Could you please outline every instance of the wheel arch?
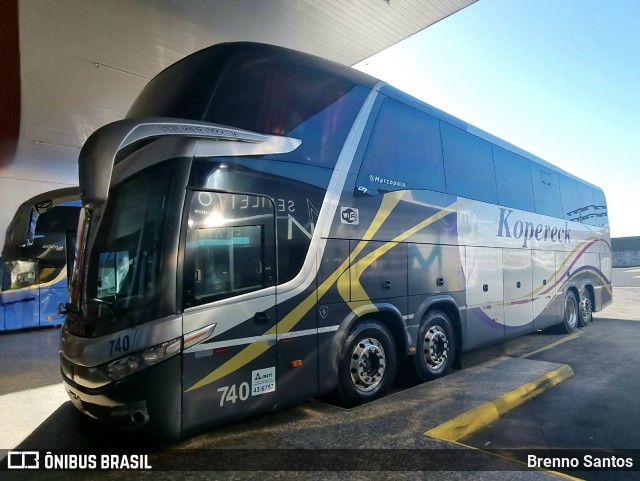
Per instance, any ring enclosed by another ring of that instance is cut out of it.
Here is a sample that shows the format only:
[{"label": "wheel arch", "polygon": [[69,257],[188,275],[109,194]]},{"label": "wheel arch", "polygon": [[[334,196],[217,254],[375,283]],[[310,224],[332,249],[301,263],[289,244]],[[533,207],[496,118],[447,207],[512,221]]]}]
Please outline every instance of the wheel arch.
[{"label": "wheel arch", "polygon": [[402,313],[395,305],[388,303],[377,303],[359,307],[350,313],[344,321],[344,330],[341,337],[340,342],[343,343],[352,327],[358,322],[368,319],[378,321],[388,329],[392,336],[399,356],[407,353],[410,345],[410,341],[404,328],[405,324]]},{"label": "wheel arch", "polygon": [[595,289],[591,281],[589,280],[585,282],[583,286],[583,290],[586,290],[590,297],[590,299],[592,306],[595,306]]},{"label": "wheel arch", "polygon": [[[578,286],[575,282],[569,282],[566,287],[564,291],[564,296],[565,298],[568,292],[573,292],[573,293],[576,297],[576,301],[579,302],[580,298],[580,290]],[[563,305],[564,307],[564,303],[563,301]]]},{"label": "wheel arch", "polygon": [[[404,322],[402,314],[398,308],[392,304],[388,303],[383,303],[373,304],[373,303],[358,307],[350,312],[343,320],[331,341],[328,357],[324,357],[330,364],[330,371],[327,377],[335,381],[337,386],[338,368],[339,362],[344,354],[343,348],[351,330],[356,323],[366,320],[374,320],[385,326],[391,335],[396,348],[397,362],[408,352],[409,344],[409,339],[404,328]],[[327,391],[330,386],[334,384],[333,381],[326,384],[322,391]]]}]

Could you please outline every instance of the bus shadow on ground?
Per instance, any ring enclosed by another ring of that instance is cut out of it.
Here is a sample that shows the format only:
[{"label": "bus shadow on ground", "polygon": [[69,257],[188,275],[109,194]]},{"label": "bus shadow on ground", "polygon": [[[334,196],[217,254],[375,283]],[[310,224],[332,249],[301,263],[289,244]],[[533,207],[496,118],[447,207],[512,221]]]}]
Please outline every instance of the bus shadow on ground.
[{"label": "bus shadow on ground", "polygon": [[70,401],[64,403],[14,449],[19,450],[39,449],[60,450],[68,450],[85,449],[103,451],[139,451],[146,448],[163,447],[157,440],[155,443],[129,432],[124,432],[100,423],[80,414]]}]

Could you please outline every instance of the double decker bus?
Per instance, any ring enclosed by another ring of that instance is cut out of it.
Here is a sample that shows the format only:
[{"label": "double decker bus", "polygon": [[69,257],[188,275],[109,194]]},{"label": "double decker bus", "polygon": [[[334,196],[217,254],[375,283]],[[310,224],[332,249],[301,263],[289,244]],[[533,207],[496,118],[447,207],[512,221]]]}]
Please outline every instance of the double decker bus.
[{"label": "double decker bus", "polygon": [[68,300],[68,276],[73,266],[75,238],[80,210],[79,190],[75,186],[43,193],[33,197],[20,205],[7,229],[2,254],[0,301],[0,331],[5,331],[48,326],[60,326],[63,321],[63,307]]},{"label": "double decker bus", "polygon": [[77,256],[62,335],[60,358],[64,384],[75,406],[86,415],[110,423],[174,437],[332,392],[350,407],[386,395],[399,368],[414,370],[421,380],[437,379],[453,367],[462,352],[557,324],[568,333],[592,321],[592,313],[611,303],[611,256],[605,196],[598,188],[359,71],[289,49],[253,43],[220,44],[192,54],[160,73],[145,87],[124,119],[101,128],[88,139],[78,159],[83,208],[78,230]]}]

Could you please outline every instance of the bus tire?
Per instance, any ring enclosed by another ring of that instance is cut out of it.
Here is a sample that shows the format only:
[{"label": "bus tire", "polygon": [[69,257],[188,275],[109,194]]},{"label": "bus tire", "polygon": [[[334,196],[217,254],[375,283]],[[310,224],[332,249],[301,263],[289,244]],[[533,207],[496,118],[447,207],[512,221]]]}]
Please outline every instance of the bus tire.
[{"label": "bus tire", "polygon": [[364,320],[356,324],[351,330],[346,340],[342,358],[338,367],[339,374],[338,393],[340,399],[344,405],[350,407],[365,403],[388,394],[392,386],[397,368],[397,359],[395,346],[391,334],[383,324],[372,320]]},{"label": "bus tire", "polygon": [[580,297],[578,313],[579,314],[578,323],[579,327],[586,327],[593,319],[593,307],[590,294],[587,288],[583,288]]},{"label": "bus tire", "polygon": [[568,290],[565,296],[564,304],[563,317],[563,321],[560,325],[562,331],[568,334],[574,332],[578,325],[578,320],[579,316],[578,311],[578,302],[575,295],[573,291]]},{"label": "bus tire", "polygon": [[418,332],[415,360],[417,374],[420,380],[424,382],[442,377],[452,368],[455,360],[456,347],[455,342],[455,334],[453,326],[447,315],[443,312],[438,310],[431,310],[425,317]]}]

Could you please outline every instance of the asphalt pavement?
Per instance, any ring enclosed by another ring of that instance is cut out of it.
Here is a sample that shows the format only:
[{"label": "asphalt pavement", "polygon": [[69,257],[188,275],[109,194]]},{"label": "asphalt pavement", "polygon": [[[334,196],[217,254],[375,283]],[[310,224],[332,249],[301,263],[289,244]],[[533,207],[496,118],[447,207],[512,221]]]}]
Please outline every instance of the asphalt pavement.
[{"label": "asphalt pavement", "polygon": [[[484,429],[464,439],[462,443],[481,449],[514,449],[528,451],[539,449],[577,449],[624,450],[637,454],[640,447],[640,379],[638,372],[640,356],[640,269],[615,269],[613,277],[614,291],[614,303],[594,316],[594,321],[576,337],[559,345],[530,356],[531,359],[568,364],[576,374],[566,381],[500,418]],[[599,480],[640,479],[640,472],[592,472],[571,472],[582,479]]]}]

